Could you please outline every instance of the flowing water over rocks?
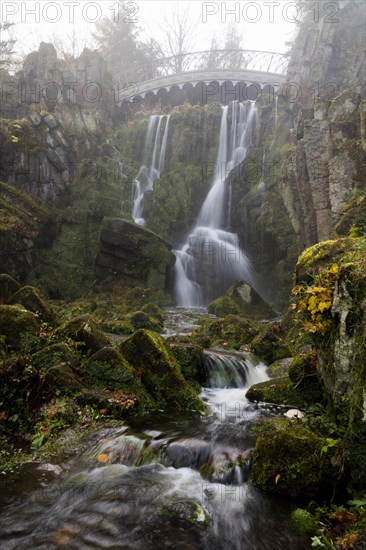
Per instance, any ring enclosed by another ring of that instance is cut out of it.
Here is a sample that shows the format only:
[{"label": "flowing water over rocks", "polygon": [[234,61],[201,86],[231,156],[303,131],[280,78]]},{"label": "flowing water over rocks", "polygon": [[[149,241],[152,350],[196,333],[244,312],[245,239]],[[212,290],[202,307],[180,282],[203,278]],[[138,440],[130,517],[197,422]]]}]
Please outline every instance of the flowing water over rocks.
[{"label": "flowing water over rocks", "polygon": [[[148,122],[145,134],[145,138],[143,156],[143,164],[139,172],[134,181],[134,192],[132,212],[132,216],[136,224],[145,226],[146,222],[144,218],[144,194],[149,191],[153,190],[154,181],[160,178],[160,174],[164,168],[169,128],[170,115],[151,115]],[[162,125],[165,118],[165,126]]]},{"label": "flowing water over rocks", "polygon": [[[157,414],[133,419],[114,428],[104,428],[87,436],[83,451],[63,465],[63,473],[54,470],[53,476],[36,478],[30,491],[16,494],[3,506],[0,521],[0,545],[3,550],[103,549],[150,549],[162,548],[224,550],[304,550],[310,547],[308,540],[295,532],[291,524],[289,506],[281,500],[267,497],[248,482],[254,437],[250,431],[250,424],[261,415],[283,414],[286,408],[247,403],[245,391],[253,383],[267,379],[264,365],[241,353],[222,350],[205,350],[205,365],[207,376],[207,387],[203,388],[201,396],[209,405],[211,413],[201,418]],[[43,465],[46,470],[52,470],[52,465]]]},{"label": "flowing water over rocks", "polygon": [[175,295],[178,306],[187,307],[205,306],[213,299],[224,293],[233,282],[243,280],[255,287],[255,281],[250,260],[240,246],[238,236],[230,230],[231,216],[231,186],[227,179],[229,175],[245,158],[252,143],[252,136],[257,120],[257,110],[254,102],[250,101],[243,103],[232,101],[228,106],[223,106],[217,157],[212,185],[202,206],[196,223],[186,242],[181,249],[174,251],[176,256],[175,273]]}]

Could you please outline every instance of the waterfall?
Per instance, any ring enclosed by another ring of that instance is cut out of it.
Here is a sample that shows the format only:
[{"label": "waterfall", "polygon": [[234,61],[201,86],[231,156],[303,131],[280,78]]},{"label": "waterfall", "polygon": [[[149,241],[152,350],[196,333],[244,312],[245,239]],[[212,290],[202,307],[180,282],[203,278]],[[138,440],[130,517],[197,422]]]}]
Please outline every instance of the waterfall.
[{"label": "waterfall", "polygon": [[[148,191],[152,191],[155,180],[159,179],[164,168],[169,129],[169,125],[170,115],[151,115],[146,128],[142,160],[142,165],[133,183],[133,199],[132,216],[135,222],[140,225],[145,225],[146,221],[143,215],[144,211],[144,194]],[[164,132],[162,129],[164,117],[166,118]]]},{"label": "waterfall", "polygon": [[249,358],[245,357],[241,354],[233,352],[226,352],[223,350],[218,351],[214,350],[206,350],[204,354],[204,361],[207,379],[207,386],[211,388],[247,388],[254,384],[269,379],[264,371],[265,369],[264,365],[256,367]]},{"label": "waterfall", "polygon": [[204,307],[210,301],[224,292],[235,281],[244,280],[253,285],[253,275],[250,260],[240,248],[238,236],[229,231],[232,206],[232,194],[231,185],[228,181],[228,176],[245,158],[252,141],[252,135],[257,121],[257,110],[254,102],[248,101],[244,103],[233,101],[222,109],[218,151],[216,161],[216,170],[211,187],[201,208],[195,225],[184,246],[174,252],[176,256],[174,289],[177,305],[181,307]]}]

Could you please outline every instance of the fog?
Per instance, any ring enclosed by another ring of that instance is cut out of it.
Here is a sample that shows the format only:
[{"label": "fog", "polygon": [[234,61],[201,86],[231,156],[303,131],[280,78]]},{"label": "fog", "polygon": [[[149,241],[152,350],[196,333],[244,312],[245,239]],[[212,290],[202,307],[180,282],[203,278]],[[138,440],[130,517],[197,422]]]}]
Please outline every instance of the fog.
[{"label": "fog", "polygon": [[15,59],[20,63],[25,54],[36,49],[41,41],[54,43],[58,51],[62,50],[76,55],[80,54],[84,47],[96,48],[97,44],[93,38],[96,23],[105,17],[122,18],[125,23],[137,24],[140,39],[147,41],[152,37],[162,45],[165,39],[164,32],[167,21],[172,21],[176,15],[177,10],[186,11],[190,22],[195,28],[190,46],[191,52],[209,49],[213,37],[219,47],[224,47],[224,38],[229,25],[241,39],[242,48],[284,52],[288,50],[288,44],[294,37],[301,14],[300,3],[284,1],[267,1],[263,0],[239,2],[162,1],[148,0],[126,2],[123,6],[115,0],[101,0],[92,2],[87,0],[73,1],[60,0],[48,1],[2,0],[0,7],[1,23],[11,22],[16,24],[9,31],[16,40],[15,49]]}]

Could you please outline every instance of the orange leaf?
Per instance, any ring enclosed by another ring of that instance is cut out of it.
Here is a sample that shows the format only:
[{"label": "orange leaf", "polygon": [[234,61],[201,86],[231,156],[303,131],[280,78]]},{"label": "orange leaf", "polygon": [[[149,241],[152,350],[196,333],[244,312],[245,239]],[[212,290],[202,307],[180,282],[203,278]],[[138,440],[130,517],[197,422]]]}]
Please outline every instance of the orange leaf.
[{"label": "orange leaf", "polygon": [[280,479],[281,475],[279,474],[277,474],[275,478],[275,484],[277,485]]},{"label": "orange leaf", "polygon": [[99,455],[98,456],[98,462],[105,463],[109,461],[109,456],[106,454],[101,454]]}]

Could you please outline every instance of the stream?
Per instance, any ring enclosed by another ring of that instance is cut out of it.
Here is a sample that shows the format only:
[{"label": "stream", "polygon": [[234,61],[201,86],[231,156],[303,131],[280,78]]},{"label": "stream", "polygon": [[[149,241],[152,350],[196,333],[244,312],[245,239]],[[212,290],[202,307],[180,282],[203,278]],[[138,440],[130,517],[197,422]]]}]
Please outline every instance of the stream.
[{"label": "stream", "polygon": [[[101,429],[87,436],[83,451],[62,465],[34,464],[25,469],[14,490],[9,485],[7,495],[2,491],[0,509],[0,546],[2,550],[105,549],[123,550],[160,548],[218,550],[307,550],[311,547],[308,538],[296,532],[289,517],[293,506],[284,500],[266,495],[248,482],[254,437],[249,427],[260,417],[283,414],[287,408],[270,405],[250,404],[245,397],[246,389],[254,383],[267,379],[264,365],[240,353],[216,349],[205,351],[205,364],[208,375],[207,387],[203,388],[201,396],[209,405],[210,413],[200,418],[155,414],[123,422],[117,427]],[[190,331],[196,325],[191,313],[172,311],[168,313],[167,334]]]}]

